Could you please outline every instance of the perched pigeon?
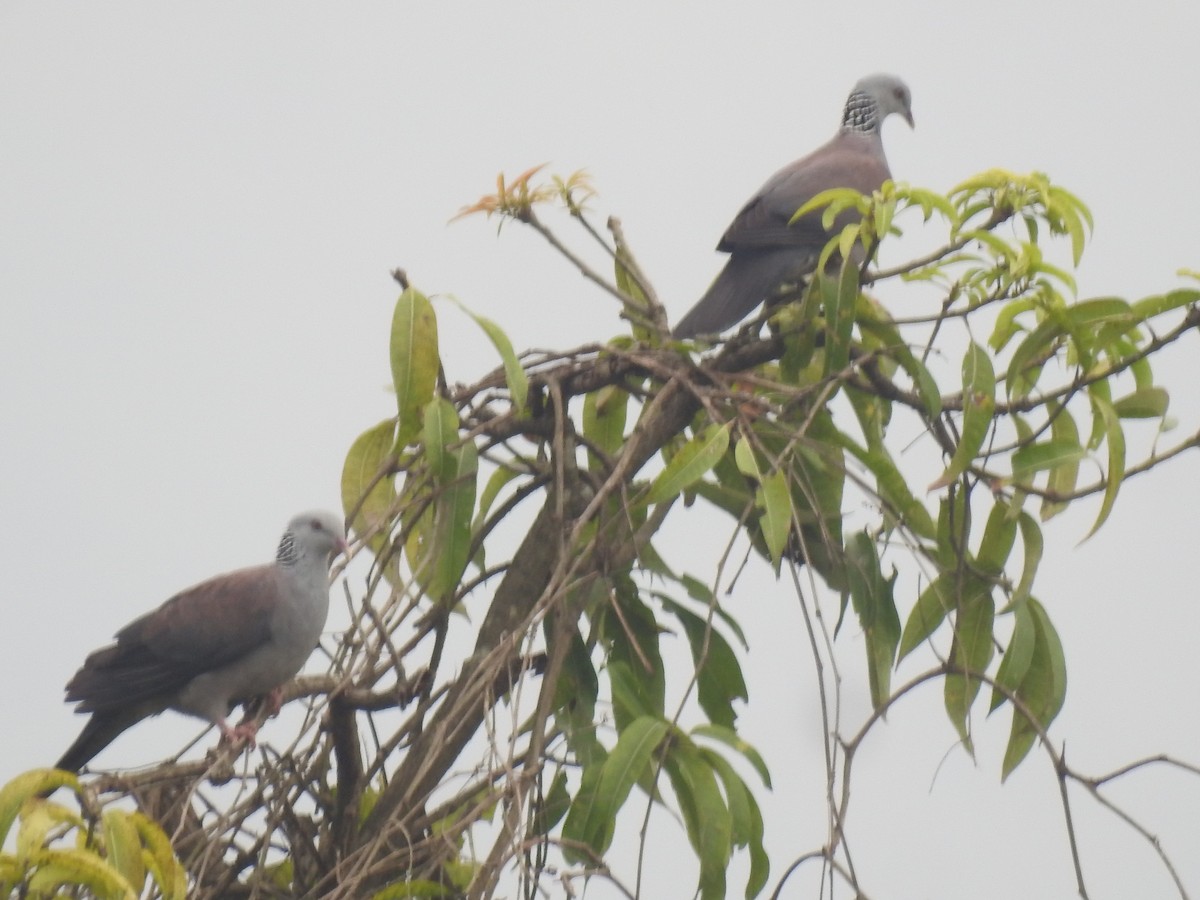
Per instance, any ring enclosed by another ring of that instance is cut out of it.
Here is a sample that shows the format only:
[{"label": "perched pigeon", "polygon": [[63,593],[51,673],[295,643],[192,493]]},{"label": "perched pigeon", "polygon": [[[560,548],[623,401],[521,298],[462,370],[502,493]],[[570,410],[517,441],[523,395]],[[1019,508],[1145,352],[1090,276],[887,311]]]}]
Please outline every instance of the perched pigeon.
[{"label": "perched pigeon", "polygon": [[316,646],[328,614],[328,571],[332,556],[347,549],[342,519],[328,512],[314,511],[293,517],[280,541],[275,562],[214,577],[178,594],[117,632],[115,643],[91,653],[67,686],[67,701],[79,701],[77,712],[91,712],[91,718],[56,767],[76,772],[122,732],[144,718],[170,708],[209,720],[230,740],[254,739],[255,727],[249,723],[231,729],[225,718],[236,704],[265,694],[277,712],[281,685],[298,672]]},{"label": "perched pigeon", "polygon": [[[720,240],[717,250],[731,254],[728,261],[707,292],[676,326],[673,333],[677,339],[719,333],[740,321],[782,284],[798,281],[815,268],[821,251],[831,236],[821,227],[822,210],[810,213],[789,227],[794,212],[819,193],[834,188],[852,188],[870,194],[891,177],[882,146],[880,126],[889,114],[898,113],[913,127],[910,90],[895,75],[877,74],[859,80],[847,99],[839,132],[828,143],[773,175],[739,213]],[[837,220],[836,230],[854,220],[849,211]]]}]

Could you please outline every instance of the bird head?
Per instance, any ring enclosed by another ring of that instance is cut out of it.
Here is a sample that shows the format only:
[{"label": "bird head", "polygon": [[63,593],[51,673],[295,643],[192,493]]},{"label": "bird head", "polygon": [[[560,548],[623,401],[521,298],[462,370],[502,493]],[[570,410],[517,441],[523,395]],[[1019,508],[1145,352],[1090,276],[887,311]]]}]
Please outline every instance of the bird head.
[{"label": "bird head", "polygon": [[328,560],[334,555],[345,552],[347,548],[344,524],[341,517],[327,511],[316,510],[299,514],[289,522],[285,539],[289,535],[294,546],[306,554]]},{"label": "bird head", "polygon": [[875,121],[880,124],[892,113],[897,113],[907,121],[911,128],[915,126],[911,105],[911,92],[905,83],[895,75],[880,73],[862,78],[855,86],[847,103],[847,115],[849,115],[856,99],[860,102],[866,101],[873,105],[875,114]]}]

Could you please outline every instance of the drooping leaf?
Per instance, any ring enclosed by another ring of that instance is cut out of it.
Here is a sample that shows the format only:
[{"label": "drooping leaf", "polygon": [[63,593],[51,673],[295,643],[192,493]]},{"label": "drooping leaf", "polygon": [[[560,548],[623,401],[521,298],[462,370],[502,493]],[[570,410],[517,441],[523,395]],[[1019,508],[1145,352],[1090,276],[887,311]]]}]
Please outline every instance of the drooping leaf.
[{"label": "drooping leaf", "polygon": [[936,527],[927,509],[912,493],[907,481],[884,446],[880,446],[872,450],[866,450],[847,440],[843,444],[875,477],[877,490],[882,498],[897,515],[901,521],[921,537],[932,539],[936,533]]},{"label": "drooping leaf", "polygon": [[664,600],[664,609],[676,617],[685,630],[696,667],[698,701],[712,723],[732,728],[736,719],[733,702],[747,699],[747,689],[737,656],[722,634],[710,623],[678,603]]},{"label": "drooping leaf", "polygon": [[704,759],[717,774],[724,788],[731,819],[731,837],[734,847],[748,847],[750,853],[751,867],[745,891],[746,898],[756,897],[765,886],[770,870],[769,859],[763,843],[764,830],[761,813],[752,793],[732,766],[716,752],[701,748]]},{"label": "drooping leaf", "polygon": [[776,471],[762,478],[756,493],[756,502],[762,511],[760,519],[762,531],[773,565],[778,567],[787,543],[792,524],[791,498],[785,473],[781,471]]},{"label": "drooping leaf", "polygon": [[76,775],[61,770],[51,769],[36,769],[21,773],[0,787],[0,848],[4,847],[10,829],[25,802],[38,795],[65,786],[77,791],[80,786]]},{"label": "drooping leaf", "polygon": [[743,739],[732,729],[724,726],[712,724],[706,724],[695,727],[691,732],[693,736],[703,736],[720,741],[743,756],[752,766],[768,789],[772,787],[770,775],[764,759],[754,747]]},{"label": "drooping leaf", "polygon": [[[610,456],[616,453],[623,445],[629,393],[614,384],[589,393],[585,396],[582,417],[584,435],[591,444]],[[601,461],[589,450],[589,468],[593,471],[602,471]]]},{"label": "drooping leaf", "polygon": [[[1043,729],[1048,728],[1061,709],[1065,696],[1067,682],[1065,660],[1060,640],[1042,605],[1031,596],[1026,602],[1036,631],[1033,655],[1016,692],[1022,703]],[[1018,709],[1014,708],[1011,731],[1002,766],[1002,780],[1007,778],[1027,755],[1037,737],[1037,729]]]},{"label": "drooping leaf", "polygon": [[432,530],[424,536],[420,552],[420,562],[415,571],[418,581],[430,597],[440,601],[450,596],[456,588],[469,561],[477,482],[477,450],[472,440],[466,440],[456,447],[459,438],[457,414],[450,403],[439,398],[428,404],[424,417],[423,444],[438,490],[434,500]]},{"label": "drooping leaf", "polygon": [[991,592],[985,589],[961,595],[955,619],[954,640],[950,661],[953,667],[963,670],[961,674],[946,675],[944,695],[947,712],[967,750],[973,752],[968,722],[970,710],[982,684],[979,675],[985,672],[993,654],[993,626],[995,610]]},{"label": "drooping leaf", "polygon": [[678,801],[689,840],[700,863],[699,893],[702,900],[726,900],[726,870],[732,849],[732,818],[723,798],[714,772],[697,747],[684,735],[668,744],[663,763]]},{"label": "drooping leaf", "polygon": [[1010,607],[1015,608],[1029,596],[1038,567],[1042,558],[1044,542],[1040,527],[1035,519],[1023,510],[1018,517],[1018,525],[1022,537],[1023,553],[1023,564],[1021,577],[1010,601]]},{"label": "drooping leaf", "polygon": [[822,277],[818,278],[822,295],[828,333],[825,349],[824,376],[830,377],[842,372],[848,364],[852,331],[859,292],[858,268],[848,254],[844,254],[837,279]]},{"label": "drooping leaf", "polygon": [[1105,490],[1101,507],[1095,522],[1085,538],[1090,537],[1100,528],[1107,519],[1111,511],[1125,474],[1125,436],[1118,415],[1110,402],[1098,392],[1093,390],[1089,394],[1093,410],[1097,420],[1103,423],[1107,447],[1108,464],[1105,474]]},{"label": "drooping leaf", "polygon": [[170,840],[159,824],[140,812],[134,812],[129,815],[137,828],[144,848],[143,858],[150,873],[161,894],[162,900],[183,900],[187,897],[188,885],[186,869],[176,856]]},{"label": "drooping leaf", "polygon": [[[639,698],[637,708],[638,714],[665,715],[666,673],[660,646],[660,628],[653,611],[642,599],[637,583],[625,573],[615,573],[611,576],[612,590],[607,593],[608,610],[599,619],[599,636],[609,648],[610,665],[623,663],[631,677],[636,679]],[[619,730],[632,718],[633,708],[615,703],[615,712]]]},{"label": "drooping leaf", "polygon": [[991,428],[995,402],[995,377],[990,358],[985,350],[973,342],[963,360],[963,402],[964,408],[959,442],[947,467],[941,476],[930,485],[930,490],[938,490],[957,480],[967,469],[978,454]]},{"label": "drooping leaf", "polygon": [[890,697],[890,677],[901,633],[900,623],[893,595],[896,574],[890,580],[883,575],[874,541],[867,532],[857,532],[847,543],[847,573],[853,606],[863,629],[866,642],[869,681],[872,704],[877,709],[883,706]]},{"label": "drooping leaf", "polygon": [[[1047,402],[1047,412],[1050,417],[1052,441],[1060,443],[1063,447],[1076,446],[1082,448],[1078,427],[1071,412],[1053,400]],[[1070,495],[1075,489],[1077,483],[1080,459],[1068,459],[1051,470],[1047,480],[1047,489],[1063,497]],[[1047,497],[1042,503],[1040,514],[1041,520],[1046,521],[1066,508],[1067,500],[1057,500]]]},{"label": "drooping leaf", "polygon": [[81,886],[92,892],[92,896],[101,897],[111,900],[137,900],[137,893],[125,878],[102,858],[82,848],[55,849],[41,849],[29,856],[29,861],[34,870],[27,882],[29,896],[45,896],[63,886]]},{"label": "drooping leaf", "polygon": [[1007,697],[1002,689],[1006,689],[1014,693],[1018,692],[1032,662],[1037,641],[1037,628],[1034,616],[1029,606],[1024,603],[1014,608],[1014,628],[995,677],[996,686],[993,690],[989,711],[993,711],[1007,701]]},{"label": "drooping leaf", "polygon": [[905,623],[898,649],[898,661],[903,659],[932,635],[940,626],[954,606],[952,574],[945,573],[940,575],[927,587],[920,594]]},{"label": "drooping leaf", "polygon": [[145,881],[146,871],[142,855],[142,845],[136,824],[131,819],[127,811],[110,807],[102,813],[103,827],[108,861],[126,880],[136,890],[140,890]]},{"label": "drooping leaf", "polygon": [[528,377],[521,364],[506,333],[494,321],[473,312],[459,302],[459,307],[481,328],[500,356],[508,389],[513,402],[514,412],[519,415],[525,410],[528,394]]},{"label": "drooping leaf", "polygon": [[[656,717],[642,716],[634,720],[624,729],[611,753],[600,767],[593,786],[585,792],[582,788],[571,805],[563,826],[563,836],[569,841],[576,841],[589,847],[601,859],[611,843],[617,813],[624,804],[632,787],[649,768],[659,747],[670,730],[670,724]],[[588,855],[564,845],[564,852],[571,861],[590,862]]]},{"label": "drooping leaf", "polygon": [[374,553],[378,556],[388,536],[378,530],[386,524],[387,514],[392,508],[396,496],[394,476],[388,472],[395,461],[393,449],[396,443],[396,419],[388,419],[362,433],[351,446],[343,466],[341,485],[342,505],[347,516],[357,509],[350,527],[361,536],[372,535],[368,543]]}]

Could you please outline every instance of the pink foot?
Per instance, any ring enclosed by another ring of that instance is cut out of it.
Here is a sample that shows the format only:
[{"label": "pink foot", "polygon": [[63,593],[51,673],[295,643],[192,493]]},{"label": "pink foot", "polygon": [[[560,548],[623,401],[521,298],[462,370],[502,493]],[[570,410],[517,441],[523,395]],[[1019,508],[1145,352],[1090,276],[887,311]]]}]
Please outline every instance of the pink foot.
[{"label": "pink foot", "polygon": [[223,739],[231,744],[236,745],[244,743],[253,748],[257,746],[256,737],[258,726],[253,722],[243,722],[234,727],[230,727],[224,720],[217,723]]},{"label": "pink foot", "polygon": [[283,700],[283,690],[282,686],[278,686],[264,695],[264,717],[269,718],[278,714],[281,709]]}]

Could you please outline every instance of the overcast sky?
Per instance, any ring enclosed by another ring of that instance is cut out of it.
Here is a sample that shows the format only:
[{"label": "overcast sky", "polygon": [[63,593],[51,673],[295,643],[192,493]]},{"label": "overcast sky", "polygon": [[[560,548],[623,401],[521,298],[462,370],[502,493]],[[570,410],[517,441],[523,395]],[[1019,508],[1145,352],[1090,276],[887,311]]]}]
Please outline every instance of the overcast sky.
[{"label": "overcast sky", "polygon": [[[427,293],[450,293],[505,327],[517,347],[567,348],[619,332],[615,305],[523,229],[450,217],[509,174],[546,161],[560,174],[587,167],[599,191],[598,221],[615,212],[674,319],[687,310],[721,265],[712,248],[735,211],[771,172],[830,137],[850,85],[873,70],[898,72],[913,90],[916,131],[890,119],[884,141],[896,178],[941,190],[986,167],[1046,171],[1090,204],[1097,226],[1079,275],[1080,295],[1144,296],[1177,285],[1176,268],[1200,268],[1196,45],[1200,16],[1194,3],[781,3],[38,3],[0,3],[0,563],[5,574],[0,665],[0,781],[55,759],[83,722],[62,704],[62,686],[91,648],[180,588],[217,572],[269,559],[284,522],[301,508],[338,506],[341,461],[354,436],[392,411],[386,351],[396,265]],[[1095,505],[1051,523],[1038,592],[1063,637],[1071,679],[1066,708],[1052,731],[1073,764],[1096,775],[1158,751],[1197,761],[1197,605],[1190,561],[1196,545],[1199,462],[1192,455],[1126,485],[1110,525],[1082,546]],[[956,750],[937,690],[910,699],[871,740],[857,769],[851,823],[855,862],[871,897],[1068,897],[1075,889],[1055,781],[1037,751],[1004,787],[997,782],[1009,717],[979,723],[978,764]],[[739,727],[766,754],[777,789],[764,799],[774,876],[823,839],[821,743],[801,622],[789,588],[766,577],[750,580],[727,602],[751,633],[750,704]],[[1077,792],[1075,814],[1092,897],[1171,896],[1171,885],[1147,844]],[[1162,770],[1131,776],[1113,791],[1163,842],[1193,893],[1200,892],[1200,779]],[[148,763],[177,749],[198,727],[169,716],[130,731],[96,762],[113,767]],[[496,364],[487,344],[462,314],[446,304],[438,309],[448,377],[468,382]],[[1159,367],[1185,435],[1200,422],[1193,335]],[[695,872],[688,856],[662,854],[646,876],[661,896],[678,896]],[[864,712],[865,680],[854,668],[845,686]],[[796,878],[782,896],[815,897],[812,878]]]}]

